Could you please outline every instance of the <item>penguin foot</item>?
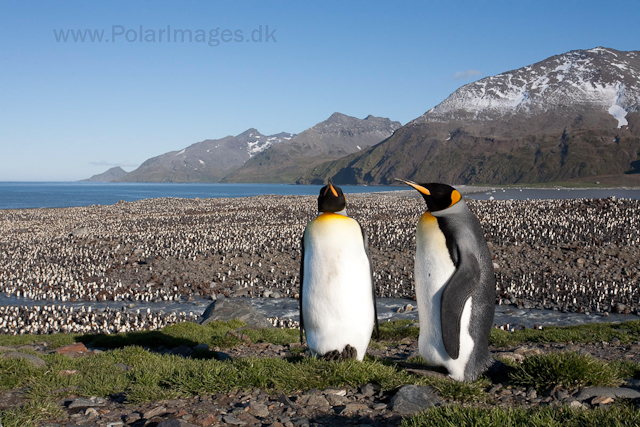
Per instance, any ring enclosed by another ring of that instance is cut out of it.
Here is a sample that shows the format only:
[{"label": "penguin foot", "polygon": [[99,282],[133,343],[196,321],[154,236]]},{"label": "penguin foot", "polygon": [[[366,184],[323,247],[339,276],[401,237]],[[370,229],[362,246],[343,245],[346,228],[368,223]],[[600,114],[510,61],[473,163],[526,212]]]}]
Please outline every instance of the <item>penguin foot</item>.
[{"label": "penguin foot", "polygon": [[341,355],[339,351],[338,353],[338,350],[334,350],[326,353],[322,356],[325,360],[330,361],[337,361],[341,359]]},{"label": "penguin foot", "polygon": [[347,344],[344,349],[341,355],[342,356],[342,360],[353,359],[357,359],[357,349]]},{"label": "penguin foot", "polygon": [[342,352],[335,350],[326,353],[322,356],[325,360],[332,361],[336,361],[352,359],[357,359],[357,349],[348,344],[347,344]]}]

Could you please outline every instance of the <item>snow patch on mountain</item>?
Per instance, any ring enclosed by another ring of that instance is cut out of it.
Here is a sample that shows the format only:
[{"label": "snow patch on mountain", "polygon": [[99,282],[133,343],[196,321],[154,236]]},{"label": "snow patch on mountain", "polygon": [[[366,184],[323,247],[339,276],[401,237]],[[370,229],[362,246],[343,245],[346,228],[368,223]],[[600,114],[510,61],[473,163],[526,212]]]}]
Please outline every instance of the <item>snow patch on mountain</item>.
[{"label": "snow patch on mountain", "polygon": [[626,116],[628,112],[637,112],[640,105],[640,63],[635,52],[620,52],[600,47],[584,51],[574,51],[552,57],[533,65],[482,79],[473,83],[463,86],[442,102],[412,122],[443,122],[455,119],[493,120],[516,114],[537,114],[542,112],[576,110],[584,108],[594,109],[609,113],[618,120],[618,128],[627,124]]}]

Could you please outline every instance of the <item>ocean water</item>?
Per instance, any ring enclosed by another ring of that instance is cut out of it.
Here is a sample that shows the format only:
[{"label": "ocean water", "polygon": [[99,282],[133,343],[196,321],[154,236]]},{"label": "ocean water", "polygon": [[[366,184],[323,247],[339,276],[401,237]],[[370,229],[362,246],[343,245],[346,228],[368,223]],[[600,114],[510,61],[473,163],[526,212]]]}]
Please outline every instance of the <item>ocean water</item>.
[{"label": "ocean water", "polygon": [[[179,184],[175,183],[104,183],[82,182],[0,182],[0,209],[49,208],[115,204],[119,201],[133,201],[150,198],[169,197],[192,198],[246,197],[271,194],[276,195],[317,195],[321,185],[265,184],[234,184],[200,183]],[[493,189],[489,191],[479,191],[471,187],[467,187],[462,190],[467,198],[504,200],[509,199],[556,199],[579,198],[603,198],[610,197],[640,199],[640,190],[612,189]],[[340,186],[345,193],[364,193],[386,191],[406,191],[408,187],[400,186]]]},{"label": "ocean water", "polygon": [[[271,194],[276,195],[318,195],[321,185],[259,184],[177,183],[105,183],[83,182],[0,182],[0,209],[49,208],[115,204],[119,201],[135,201],[143,199],[164,197],[195,198],[245,197]],[[361,193],[400,190],[405,188],[377,186],[340,186],[344,193]]]}]

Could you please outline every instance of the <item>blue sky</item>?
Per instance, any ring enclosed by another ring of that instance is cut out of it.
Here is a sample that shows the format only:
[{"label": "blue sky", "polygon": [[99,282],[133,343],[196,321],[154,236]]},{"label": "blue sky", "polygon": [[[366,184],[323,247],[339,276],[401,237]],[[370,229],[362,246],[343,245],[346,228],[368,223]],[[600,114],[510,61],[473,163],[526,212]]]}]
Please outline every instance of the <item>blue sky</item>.
[{"label": "blue sky", "polygon": [[[83,179],[119,164],[129,171],[147,158],[200,141],[239,133],[253,126],[266,135],[283,131],[298,133],[337,112],[363,118],[370,114],[387,117],[405,124],[439,103],[460,86],[483,77],[524,66],[570,50],[604,46],[622,50],[640,50],[638,23],[640,0],[611,2],[568,1],[450,1],[446,2],[374,1],[175,1],[0,1],[0,181],[62,181]],[[62,40],[60,30],[89,30],[104,37],[101,42]],[[203,35],[203,41],[166,41],[166,33],[159,34],[168,27]]]}]

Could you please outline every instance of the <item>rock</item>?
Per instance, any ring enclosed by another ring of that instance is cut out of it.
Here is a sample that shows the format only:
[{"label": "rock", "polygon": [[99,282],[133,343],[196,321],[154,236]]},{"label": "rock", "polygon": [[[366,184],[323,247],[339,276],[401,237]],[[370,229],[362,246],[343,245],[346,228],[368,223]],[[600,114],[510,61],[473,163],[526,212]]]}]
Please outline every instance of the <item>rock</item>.
[{"label": "rock", "polygon": [[167,411],[166,407],[162,406],[158,406],[154,408],[147,411],[143,413],[142,418],[149,420],[151,418],[165,414]]},{"label": "rock", "polygon": [[355,414],[359,412],[369,412],[372,410],[367,405],[360,403],[350,403],[345,406],[345,407],[340,413],[340,415],[351,415]]},{"label": "rock", "polygon": [[121,421],[113,421],[106,424],[106,427],[123,427],[124,425],[125,424]]},{"label": "rock", "polygon": [[3,354],[3,357],[13,359],[22,359],[27,361],[39,368],[46,367],[47,363],[39,357],[35,355],[18,352],[13,352],[9,353]]},{"label": "rock", "polygon": [[431,387],[427,386],[405,385],[400,388],[390,402],[390,409],[403,415],[408,415],[432,407],[441,405],[442,403],[441,399],[433,393],[434,389]]},{"label": "rock", "polygon": [[192,424],[186,421],[178,419],[172,419],[168,420],[164,420],[160,422],[155,426],[159,427],[199,427],[194,424]]},{"label": "rock", "polygon": [[307,406],[320,406],[318,407],[326,406],[330,406],[329,402],[327,400],[324,396],[320,395],[310,395],[306,403]]},{"label": "rock", "polygon": [[61,347],[55,349],[55,352],[59,354],[65,354],[70,355],[78,353],[86,352],[87,350],[86,346],[83,343],[79,342],[77,343],[76,343]]},{"label": "rock", "polygon": [[614,402],[614,399],[608,396],[596,396],[591,400],[590,404],[593,405],[605,405]]},{"label": "rock", "polygon": [[228,354],[224,352],[218,351],[216,352],[215,353],[215,359],[221,361],[230,361],[234,359]]},{"label": "rock", "polygon": [[214,424],[218,421],[216,416],[214,414],[210,414],[208,415],[200,415],[196,418],[195,422],[200,426],[204,427],[208,427]]},{"label": "rock", "polygon": [[106,405],[106,399],[99,397],[92,397],[88,398],[77,398],[71,399],[68,403],[67,408],[70,409],[82,408],[97,407],[101,407]]},{"label": "rock", "polygon": [[581,389],[575,397],[578,401],[584,401],[593,397],[599,396],[603,396],[613,398],[626,398],[633,399],[640,398],[640,392],[636,390],[630,388],[620,387],[619,388],[613,387],[593,387]]},{"label": "rock", "polygon": [[99,417],[99,414],[97,410],[91,407],[87,409],[86,410],[84,414],[90,418],[91,419]]},{"label": "rock", "polygon": [[323,389],[323,394],[328,395],[346,396],[346,390],[342,389],[329,388],[324,390]]},{"label": "rock", "polygon": [[328,394],[327,396],[326,394],[326,399],[331,406],[333,407],[338,406],[342,406],[347,405],[350,401],[349,399],[345,397],[340,395]]},{"label": "rock", "polygon": [[580,402],[576,400],[574,400],[569,403],[569,407],[573,409],[586,409],[584,405]]},{"label": "rock", "polygon": [[204,344],[200,344],[193,347],[193,350],[194,352],[199,351],[209,351],[209,349],[210,349],[208,344],[202,343]]},{"label": "rock", "polygon": [[190,356],[194,352],[190,347],[183,345],[170,349],[169,353],[173,355],[177,355],[181,356],[186,357]]},{"label": "rock", "polygon": [[248,408],[248,413],[256,417],[263,418],[268,417],[269,413],[268,407],[266,405],[259,403],[255,402],[251,402],[251,403]]},{"label": "rock", "polygon": [[250,327],[257,328],[275,328],[263,314],[259,313],[247,299],[239,298],[226,298],[222,299],[218,298],[216,301],[212,302],[202,315],[200,322],[203,326],[213,321],[220,320],[226,321],[236,319],[243,321]]},{"label": "rock", "polygon": [[373,396],[374,395],[376,391],[373,385],[371,384],[367,384],[360,387],[360,393],[365,397]]},{"label": "rock", "polygon": [[223,418],[224,422],[228,424],[235,425],[245,425],[248,424],[244,421],[243,421],[232,415],[224,415]]}]

